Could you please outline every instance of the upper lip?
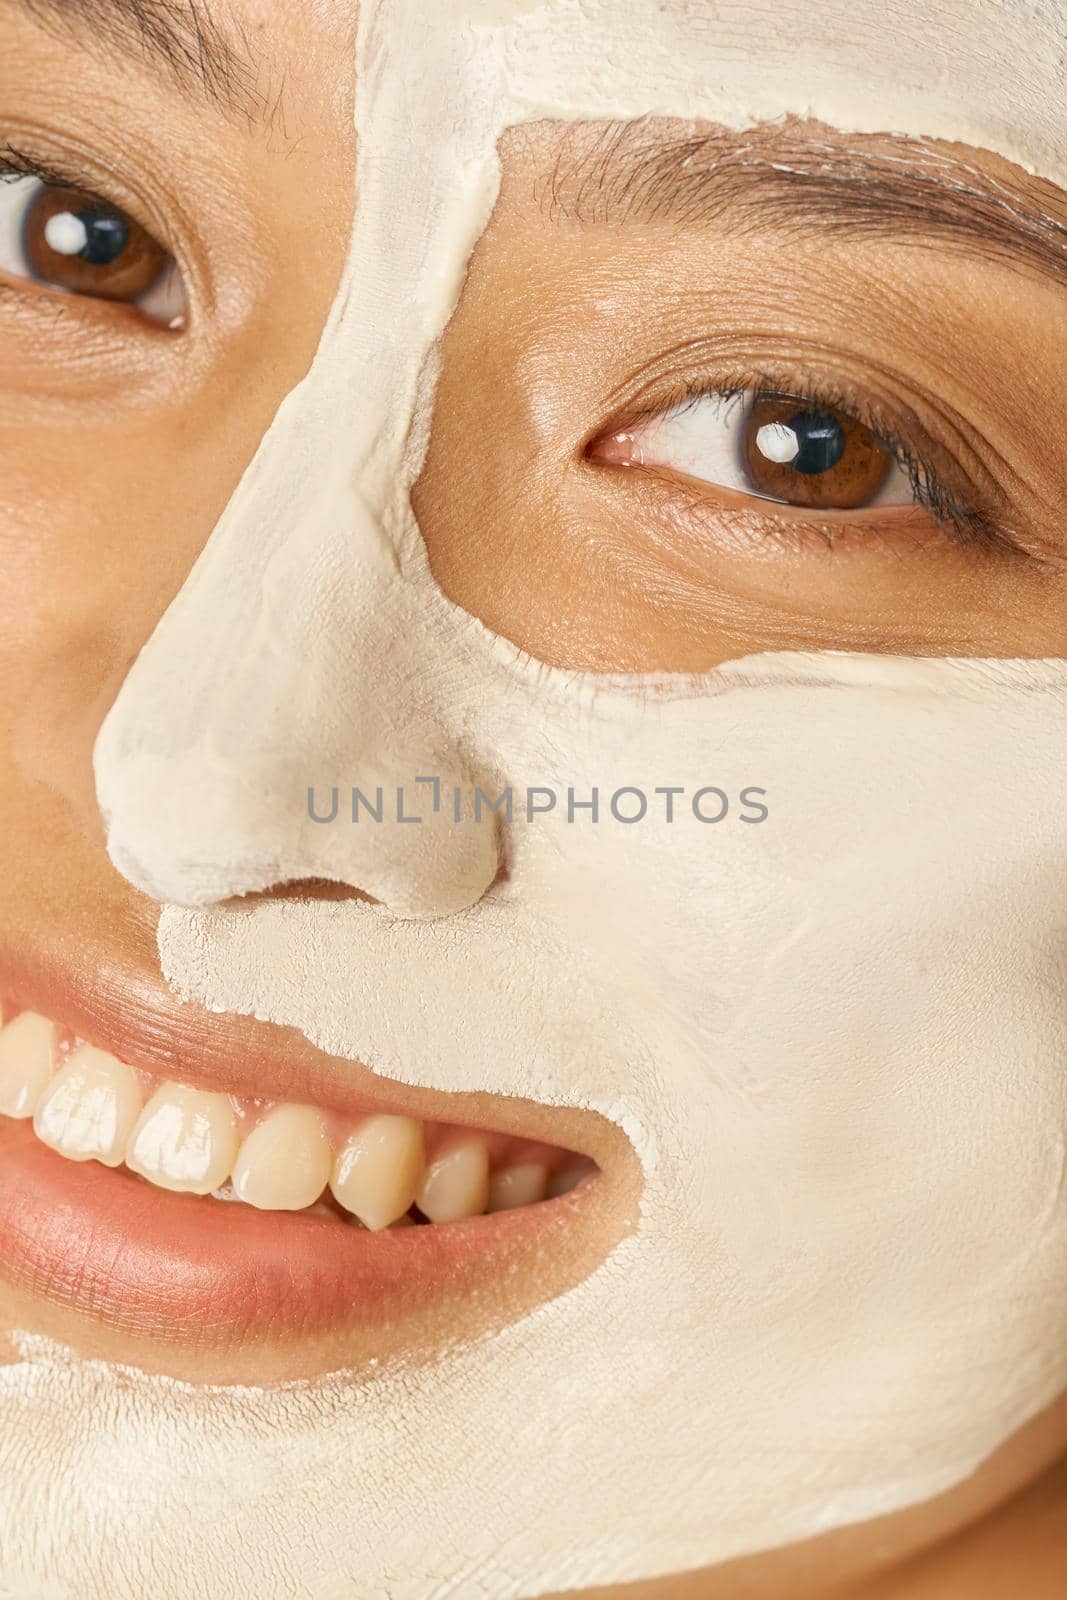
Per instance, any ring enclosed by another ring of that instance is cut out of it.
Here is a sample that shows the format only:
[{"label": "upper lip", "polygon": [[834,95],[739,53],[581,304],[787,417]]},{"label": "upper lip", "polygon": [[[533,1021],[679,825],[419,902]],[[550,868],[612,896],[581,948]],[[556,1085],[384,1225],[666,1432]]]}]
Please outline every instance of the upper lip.
[{"label": "upper lip", "polygon": [[299,1102],[353,1116],[386,1113],[543,1141],[601,1160],[604,1125],[599,1117],[491,1095],[445,1095],[392,1082],[358,1062],[326,1056],[296,1031],[242,1016],[210,1014],[194,1003],[181,1001],[148,976],[79,954],[76,966],[54,954],[0,949],[0,994],[17,1009],[33,1009],[134,1067],[199,1088],[266,1102]]}]

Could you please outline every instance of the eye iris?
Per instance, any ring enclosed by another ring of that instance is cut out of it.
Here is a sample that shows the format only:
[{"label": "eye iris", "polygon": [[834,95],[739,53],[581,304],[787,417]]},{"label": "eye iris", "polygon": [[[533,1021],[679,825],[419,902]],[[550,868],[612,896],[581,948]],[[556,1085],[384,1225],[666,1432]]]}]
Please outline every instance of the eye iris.
[{"label": "eye iris", "polygon": [[770,459],[781,465],[791,465],[794,470],[807,475],[825,472],[836,466],[844,454],[847,444],[844,428],[831,413],[804,410],[789,418],[789,422],[767,425],[776,431],[779,439],[784,435],[791,437],[794,444],[792,454],[783,460],[780,454],[770,454],[762,438],[765,429],[760,429],[756,442]]},{"label": "eye iris", "polygon": [[23,248],[32,273],[38,281],[75,293],[109,300],[135,302],[146,295],[160,279],[170,263],[167,254],[141,226],[118,210],[76,190],[46,185],[29,205],[23,225]]},{"label": "eye iris", "polygon": [[109,266],[116,262],[128,248],[130,240],[130,230],[125,218],[116,213],[106,213],[87,207],[76,213],[58,213],[58,219],[69,218],[76,224],[80,224],[85,236],[85,243],[78,253],[82,260],[93,266]]},{"label": "eye iris", "polygon": [[742,468],[753,493],[785,503],[831,509],[853,509],[869,503],[885,484],[894,465],[892,456],[863,425],[834,408],[814,408],[788,395],[760,395],[755,399],[745,419],[741,443]]}]

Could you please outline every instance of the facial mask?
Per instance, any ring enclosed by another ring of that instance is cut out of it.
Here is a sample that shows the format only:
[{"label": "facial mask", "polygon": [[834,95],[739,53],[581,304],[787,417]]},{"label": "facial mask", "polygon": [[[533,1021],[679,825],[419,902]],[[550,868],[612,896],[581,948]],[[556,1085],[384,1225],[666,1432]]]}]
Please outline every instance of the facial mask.
[{"label": "facial mask", "polygon": [[[76,1362],[31,1340],[0,1377],[0,1425],[34,1441],[20,1498],[62,1480],[67,1523],[88,1529],[75,1548],[19,1524],[8,1563],[60,1575],[80,1594],[189,1596],[209,1570],[239,1593],[266,1593],[282,1571],[310,1596],[526,1596],[694,1569],[896,1510],[956,1485],[1067,1385],[1067,1213],[1064,1202],[1067,1030],[1062,973],[1067,837],[1061,798],[1067,665],[770,653],[693,678],[590,678],[535,664],[445,600],[432,581],[408,496],[424,456],[438,339],[497,195],[501,131],[534,118],[694,116],[737,128],[793,111],[854,131],[895,131],[982,144],[1066,184],[1060,8],[929,0],[891,30],[879,4],[763,5],[365,1],[358,42],[359,203],[347,273],[311,375],[287,400],[197,566],[130,674],[97,745],[97,783],[115,865],[162,902],[159,953],[170,984],[205,1005],[281,1022],[390,1078],[445,1091],[484,1090],[601,1112],[631,1138],[646,1176],[638,1228],[585,1283],[499,1334],[425,1368],[265,1393],[201,1390]],[[422,826],[312,823],[308,785],[407,788]],[[310,876],[341,878],[382,901],[213,907],[223,897]],[[513,825],[454,824],[449,796],[478,786],[517,795]],[[617,821],[610,798],[627,787],[650,797],[642,822]],[[700,821],[691,798],[717,787],[732,801],[722,822]],[[767,821],[744,823],[736,797],[745,786],[766,790]],[[562,797],[551,816],[522,820],[528,786]],[[442,811],[429,806],[420,775],[441,779]],[[599,789],[602,816],[566,809]],[[671,823],[659,788],[681,789]]]}]

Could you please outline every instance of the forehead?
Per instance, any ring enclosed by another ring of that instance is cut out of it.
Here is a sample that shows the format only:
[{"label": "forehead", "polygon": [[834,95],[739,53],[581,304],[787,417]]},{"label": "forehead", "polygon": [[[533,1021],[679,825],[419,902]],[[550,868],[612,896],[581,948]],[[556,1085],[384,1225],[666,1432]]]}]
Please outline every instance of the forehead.
[{"label": "forehead", "polygon": [[[466,131],[465,143],[499,134],[502,127],[546,117],[569,119],[662,115],[704,118],[734,129],[793,113],[855,132],[897,132],[983,146],[1057,182],[1067,183],[1067,99],[1063,64],[1067,18],[1060,4],[1035,5],[1017,0],[919,0],[889,20],[882,0],[764,0],[446,0],[364,0],[359,13],[362,126],[373,129],[376,109],[387,119],[402,101],[409,139],[418,146]],[[345,13],[331,2],[324,12],[338,28]]]}]

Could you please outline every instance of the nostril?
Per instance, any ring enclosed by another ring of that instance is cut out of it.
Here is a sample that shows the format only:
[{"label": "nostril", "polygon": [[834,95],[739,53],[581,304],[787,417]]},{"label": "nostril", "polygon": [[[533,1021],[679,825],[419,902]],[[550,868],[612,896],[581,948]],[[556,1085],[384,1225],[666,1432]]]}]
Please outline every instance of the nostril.
[{"label": "nostril", "polygon": [[264,889],[233,897],[222,903],[229,906],[243,905],[260,901],[345,901],[352,900],[374,905],[382,903],[374,897],[349,884],[328,879],[311,877],[297,880],[290,880]]}]

